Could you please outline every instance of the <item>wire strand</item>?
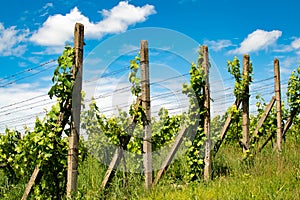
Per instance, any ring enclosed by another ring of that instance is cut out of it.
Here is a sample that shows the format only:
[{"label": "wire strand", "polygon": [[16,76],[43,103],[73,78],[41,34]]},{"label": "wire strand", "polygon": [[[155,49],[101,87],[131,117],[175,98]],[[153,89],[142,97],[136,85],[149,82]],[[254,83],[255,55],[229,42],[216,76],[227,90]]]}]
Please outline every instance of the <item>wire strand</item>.
[{"label": "wire strand", "polygon": [[52,63],[56,61],[57,60],[53,59],[48,61],[47,61],[35,67],[29,68],[24,70],[11,75],[6,76],[2,78],[0,78],[0,81],[7,79],[13,78],[21,74],[29,72],[42,67],[48,64]]}]

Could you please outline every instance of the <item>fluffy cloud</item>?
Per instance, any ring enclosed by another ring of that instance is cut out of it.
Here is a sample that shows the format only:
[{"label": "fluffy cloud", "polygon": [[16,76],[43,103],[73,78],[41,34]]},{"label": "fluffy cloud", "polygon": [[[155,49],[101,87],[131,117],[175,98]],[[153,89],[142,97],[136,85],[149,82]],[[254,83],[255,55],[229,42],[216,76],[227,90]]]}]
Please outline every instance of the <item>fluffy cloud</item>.
[{"label": "fluffy cloud", "polygon": [[[274,52],[284,53],[287,52],[292,52],[292,51],[300,49],[300,38],[294,38],[292,42],[290,44],[286,45],[277,45],[277,49],[274,50]],[[297,52],[296,53],[297,55]]]},{"label": "fluffy cloud", "polygon": [[282,34],[282,32],[277,30],[270,31],[266,31],[258,29],[247,36],[247,38],[241,43],[239,48],[232,50],[228,53],[235,54],[243,54],[257,51],[267,49],[269,46],[274,44]]},{"label": "fluffy cloud", "polygon": [[280,53],[289,52],[293,51],[293,47],[292,49],[291,45],[288,45],[281,44],[277,45],[276,49],[272,50],[275,52]]},{"label": "fluffy cloud", "polygon": [[77,7],[73,8],[69,13],[65,15],[57,14],[48,18],[38,30],[34,33],[30,39],[33,42],[39,45],[46,46],[61,46],[65,44],[65,42],[71,41],[73,34],[73,29],[76,22],[84,23],[85,27],[85,37],[92,39],[100,39],[103,35],[123,32],[127,30],[128,26],[133,25],[140,22],[144,22],[149,15],[156,13],[154,6],[148,4],[144,6],[140,7],[132,5],[125,1],[121,1],[118,5],[109,10],[102,10],[101,13],[104,19],[96,23],[90,22],[89,18],[85,16],[79,11]]},{"label": "fluffy cloud", "polygon": [[0,23],[0,55],[3,56],[18,56],[22,55],[25,51],[26,50],[26,46],[27,45],[21,44],[27,40],[27,37],[29,33],[29,30],[16,30],[16,27],[14,26],[7,28],[6,29],[2,23]]},{"label": "fluffy cloud", "polygon": [[209,48],[213,49],[212,50],[217,52],[223,49],[224,48],[231,46],[232,46],[232,44],[230,40],[221,40],[213,41],[205,40],[204,43],[205,44],[209,46]]},{"label": "fluffy cloud", "polygon": [[291,44],[291,46],[295,49],[299,49],[300,47],[300,38],[298,38],[294,40]]}]

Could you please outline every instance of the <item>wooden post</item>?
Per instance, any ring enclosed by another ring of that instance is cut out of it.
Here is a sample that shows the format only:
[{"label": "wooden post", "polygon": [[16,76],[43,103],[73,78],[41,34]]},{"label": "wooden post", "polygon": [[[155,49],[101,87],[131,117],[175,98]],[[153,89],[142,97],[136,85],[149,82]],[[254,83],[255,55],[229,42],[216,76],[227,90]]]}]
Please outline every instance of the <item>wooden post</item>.
[{"label": "wooden post", "polygon": [[282,120],[281,101],[281,93],[280,78],[280,74],[279,61],[280,60],[276,59],[274,61],[274,81],[275,91],[276,103],[277,121],[277,149],[279,153],[282,151]]},{"label": "wooden post", "polygon": [[76,23],[74,31],[74,41],[75,61],[74,66],[73,77],[75,78],[75,82],[73,88],[72,99],[71,132],[69,138],[68,162],[67,183],[67,199],[72,198],[72,195],[77,192],[77,188],[78,166],[78,150],[80,123],[81,101],[82,77],[83,50],[84,40],[84,27],[81,23]]},{"label": "wooden post", "polygon": [[143,148],[144,163],[145,183],[145,187],[146,189],[150,189],[152,182],[152,158],[151,129],[151,114],[150,93],[149,72],[149,67],[148,46],[148,41],[144,40],[142,40],[140,44],[141,44],[140,49],[140,53],[141,73],[142,105],[145,111],[146,117],[144,124]]},{"label": "wooden post", "polygon": [[249,149],[249,108],[249,96],[250,98],[249,91],[249,68],[250,64],[249,61],[250,59],[248,54],[245,54],[243,58],[243,77],[247,80],[245,84],[245,95],[242,100],[242,112],[243,110],[242,117],[242,127],[243,137],[242,141],[243,145],[243,152],[247,152],[245,151]]},{"label": "wooden post", "polygon": [[208,51],[208,47],[206,46],[202,46],[200,50],[203,57],[202,67],[204,71],[205,77],[204,95],[205,97],[204,107],[205,111],[204,122],[204,132],[206,136],[205,147],[205,153],[204,164],[205,162],[204,171],[204,180],[207,181],[211,179],[211,143],[210,124],[210,95],[209,76],[209,64]]}]

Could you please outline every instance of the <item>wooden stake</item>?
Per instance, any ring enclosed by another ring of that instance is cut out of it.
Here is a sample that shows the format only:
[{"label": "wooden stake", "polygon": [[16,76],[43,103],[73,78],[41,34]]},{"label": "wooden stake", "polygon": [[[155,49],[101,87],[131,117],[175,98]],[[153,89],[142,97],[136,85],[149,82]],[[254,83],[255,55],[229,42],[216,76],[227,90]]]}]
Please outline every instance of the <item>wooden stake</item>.
[{"label": "wooden stake", "polygon": [[152,183],[152,158],[151,129],[151,112],[150,93],[149,72],[149,67],[148,46],[148,41],[144,40],[141,41],[140,52],[141,73],[142,89],[142,105],[145,111],[146,117],[144,124],[143,150],[145,177],[145,188],[149,190]]},{"label": "wooden stake", "polygon": [[107,171],[106,172],[104,178],[103,182],[102,180],[101,188],[105,188],[107,184],[110,180],[112,177],[113,172],[117,167],[118,166],[123,155],[124,151],[121,147],[118,147],[115,152],[112,160]]},{"label": "wooden stake", "polygon": [[[291,114],[288,118],[283,129],[283,132],[282,137],[284,137],[286,133],[291,126],[294,118],[295,117],[297,112],[295,111],[297,110],[293,110],[291,113]],[[260,151],[267,145],[269,141],[273,138],[274,134],[271,134],[263,144],[258,150],[258,152],[262,152]]]},{"label": "wooden stake", "polygon": [[[227,132],[230,126],[232,119],[231,113],[227,118],[223,127],[220,134],[220,140],[218,140],[214,146],[214,156],[216,155],[222,143],[225,138]],[[239,109],[239,107],[241,103],[241,101],[240,100],[236,100],[234,104],[232,105],[236,107],[236,109]]]},{"label": "wooden stake", "polygon": [[26,187],[25,192],[24,192],[21,200],[26,200],[31,191],[32,188],[36,181],[37,177],[39,174],[40,170],[38,166],[36,166],[33,173],[32,174],[30,179]]},{"label": "wooden stake", "polygon": [[283,133],[282,136],[284,137],[286,133],[291,126],[294,118],[296,116],[297,110],[292,110],[290,115],[287,120],[283,129]]},{"label": "wooden stake", "polygon": [[249,107],[249,96],[250,98],[249,91],[249,65],[250,67],[249,59],[250,61],[249,55],[245,54],[243,58],[243,75],[246,80],[247,80],[245,84],[245,95],[242,100],[242,112],[243,110],[242,117],[242,125],[243,137],[242,141],[243,145],[243,152],[246,152],[249,148]]},{"label": "wooden stake", "polygon": [[262,116],[258,122],[257,126],[253,134],[253,138],[251,138],[251,141],[255,139],[255,137],[258,137],[259,131],[259,130],[262,126],[264,122],[268,116],[275,102],[275,96],[273,96],[264,112]]},{"label": "wooden stake", "polygon": [[279,153],[282,152],[282,120],[281,101],[281,93],[280,78],[280,74],[279,61],[280,60],[276,59],[274,61],[274,79],[276,102],[277,121],[277,149]]},{"label": "wooden stake", "polygon": [[[103,188],[104,189],[114,175],[114,171],[118,166],[124,154],[124,152],[127,148],[127,144],[129,143],[131,136],[132,135],[136,125],[136,119],[134,115],[130,120],[129,125],[130,123],[128,130],[129,134],[122,140],[120,146],[116,149],[112,160],[111,161],[109,166],[105,174],[104,180],[102,181],[101,188]],[[137,100],[136,104],[134,105],[134,109],[137,110],[139,106],[140,106],[142,102],[141,97],[138,97]]]},{"label": "wooden stake", "polygon": [[156,176],[154,181],[152,185],[152,189],[158,183],[159,179],[160,179],[167,169],[168,165],[170,164],[174,157],[183,140],[183,139],[187,133],[187,130],[185,126],[184,125],[180,132],[176,138],[174,143],[170,151],[167,156],[166,160],[165,160]]},{"label": "wooden stake", "polygon": [[69,138],[68,162],[67,183],[67,199],[72,198],[72,195],[76,193],[77,191],[78,164],[78,150],[80,123],[81,101],[82,79],[82,69],[83,57],[84,35],[84,28],[83,24],[76,23],[74,31],[74,41],[75,61],[74,66],[73,77],[75,78],[75,82],[73,87],[72,102],[72,112],[71,132]]},{"label": "wooden stake", "polygon": [[210,95],[209,76],[209,64],[208,51],[208,47],[206,46],[202,46],[200,50],[203,57],[202,68],[203,68],[206,80],[205,79],[204,94],[205,98],[204,107],[205,111],[204,122],[204,132],[206,136],[205,149],[205,153],[204,164],[205,162],[204,171],[204,180],[207,181],[211,179],[211,147],[210,120]]}]

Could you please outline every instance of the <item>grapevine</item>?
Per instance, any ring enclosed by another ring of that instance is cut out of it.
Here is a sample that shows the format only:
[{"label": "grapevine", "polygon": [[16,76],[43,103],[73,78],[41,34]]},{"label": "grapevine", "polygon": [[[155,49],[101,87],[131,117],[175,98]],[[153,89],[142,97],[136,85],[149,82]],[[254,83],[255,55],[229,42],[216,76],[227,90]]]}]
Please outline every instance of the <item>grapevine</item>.
[{"label": "grapevine", "polygon": [[[227,68],[229,73],[233,76],[235,80],[235,84],[233,92],[237,100],[241,101],[241,100],[245,98],[249,95],[245,90],[246,86],[250,84],[253,80],[253,67],[251,62],[250,60],[249,68],[249,72],[248,76],[242,74],[241,69],[240,62],[238,58],[234,57],[233,61],[227,61]],[[241,131],[242,127],[240,119],[241,117],[241,110],[237,108],[235,104],[228,109],[226,115],[231,115],[231,117],[234,123],[230,128],[227,134],[226,141],[228,143],[240,143],[240,140],[242,136]]]},{"label": "grapevine", "polygon": [[204,157],[203,159],[204,152],[203,147],[205,140],[205,136],[203,126],[204,128],[204,116],[205,112],[204,103],[204,93],[205,77],[204,72],[201,66],[203,61],[201,52],[199,50],[199,55],[197,65],[194,63],[191,64],[190,77],[190,84],[183,84],[182,92],[188,96],[190,104],[188,112],[188,125],[197,127],[196,131],[195,136],[192,142],[191,141],[187,143],[188,147],[187,154],[187,161],[189,166],[188,179],[195,180],[200,178],[203,170],[204,164]]},{"label": "grapevine", "polygon": [[240,63],[237,57],[234,57],[233,61],[228,61],[227,64],[227,68],[229,73],[232,74],[235,79],[234,95],[236,96],[236,99],[240,100],[247,96],[248,94],[245,93],[245,89],[246,85],[247,85],[253,81],[253,67],[251,62],[250,61],[249,70],[249,74],[248,79],[244,74],[243,76],[240,70]]},{"label": "grapevine", "polygon": [[[63,133],[69,135],[69,129],[63,129],[70,121],[70,110],[72,91],[74,80],[72,77],[72,70],[74,58],[74,52],[72,47],[66,47],[63,53],[58,59],[58,65],[54,72],[54,75],[52,79],[53,85],[48,93],[50,98],[56,97],[57,102],[46,115],[42,120],[37,117],[34,128],[31,132],[28,127],[22,137],[15,131],[7,129],[6,134],[0,138],[0,151],[4,154],[1,154],[0,161],[8,165],[8,170],[6,170],[6,176],[16,178],[13,180],[18,181],[27,182],[35,167],[38,166],[41,172],[39,179],[33,189],[35,198],[40,199],[61,199],[65,194],[66,176],[67,168],[68,138],[62,137]],[[9,146],[10,150],[8,153],[3,151]],[[81,153],[84,147],[80,146],[78,151]]]},{"label": "grapevine", "polygon": [[[131,71],[129,74],[129,81],[132,85],[131,91],[137,100],[132,103],[129,109],[129,115],[125,112],[119,109],[118,116],[113,116],[109,118],[102,114],[94,101],[89,105],[89,109],[82,112],[82,127],[86,132],[89,137],[86,143],[88,149],[93,152],[96,157],[102,161],[109,162],[114,152],[114,146],[121,146],[129,152],[134,153],[127,156],[142,155],[142,130],[143,120],[145,117],[144,108],[139,104],[136,103],[140,100],[141,86],[141,81],[138,75],[140,67],[139,56],[137,56],[132,60],[130,62],[130,67]],[[152,119],[152,147],[154,152],[169,144],[173,141],[178,132],[180,126],[182,115],[169,116],[168,112],[165,108],[161,108],[158,115],[160,120]],[[129,124],[130,118],[134,118],[136,123],[133,133],[130,133],[132,136],[126,146],[123,145],[124,138],[129,137],[128,133],[130,130],[131,125]],[[130,163],[127,160],[127,165],[134,165],[129,168],[131,169],[139,169],[142,162]],[[134,161],[137,158],[133,158]]]}]

